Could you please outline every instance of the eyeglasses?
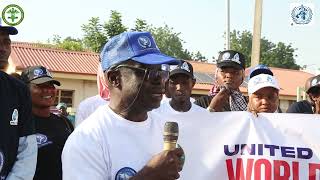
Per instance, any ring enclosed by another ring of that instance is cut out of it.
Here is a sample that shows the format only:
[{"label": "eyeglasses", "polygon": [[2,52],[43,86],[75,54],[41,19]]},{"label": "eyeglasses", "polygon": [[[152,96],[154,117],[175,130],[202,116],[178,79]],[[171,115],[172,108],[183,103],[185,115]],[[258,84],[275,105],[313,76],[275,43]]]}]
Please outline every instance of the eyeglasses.
[{"label": "eyeglasses", "polygon": [[139,70],[144,72],[147,80],[152,80],[156,79],[160,77],[161,79],[165,81],[168,80],[169,76],[169,70],[168,72],[169,66],[170,65],[163,65],[161,66],[161,70],[155,69],[141,68],[132,66],[124,65],[119,65],[112,69],[116,69],[115,70],[122,67],[131,69],[135,70]]}]

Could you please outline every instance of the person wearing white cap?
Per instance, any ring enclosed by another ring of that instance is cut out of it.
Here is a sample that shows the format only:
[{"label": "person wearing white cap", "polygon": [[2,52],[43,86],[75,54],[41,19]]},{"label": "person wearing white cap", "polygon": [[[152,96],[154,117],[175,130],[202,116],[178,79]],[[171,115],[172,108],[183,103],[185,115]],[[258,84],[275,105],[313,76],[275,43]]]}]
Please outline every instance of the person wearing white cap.
[{"label": "person wearing white cap", "polygon": [[280,88],[278,82],[275,77],[267,74],[260,74],[253,77],[249,80],[248,87],[249,100],[248,107],[248,111],[255,113],[263,113],[261,112],[272,113],[277,112],[277,111],[279,104],[279,92]]}]

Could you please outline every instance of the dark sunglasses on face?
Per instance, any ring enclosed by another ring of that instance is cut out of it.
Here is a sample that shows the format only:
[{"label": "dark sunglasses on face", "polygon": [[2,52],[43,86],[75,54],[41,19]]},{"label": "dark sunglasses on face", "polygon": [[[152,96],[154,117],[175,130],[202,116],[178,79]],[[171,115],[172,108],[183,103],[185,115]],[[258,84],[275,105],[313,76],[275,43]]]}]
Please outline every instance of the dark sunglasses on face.
[{"label": "dark sunglasses on face", "polygon": [[153,69],[143,68],[135,67],[127,65],[120,65],[118,66],[117,66],[113,69],[115,70],[122,67],[131,69],[135,70],[142,71],[144,72],[146,76],[146,80],[152,80],[156,79],[160,77],[161,79],[165,81],[168,80],[169,76],[169,65],[163,65],[161,66],[161,70],[157,69]]}]

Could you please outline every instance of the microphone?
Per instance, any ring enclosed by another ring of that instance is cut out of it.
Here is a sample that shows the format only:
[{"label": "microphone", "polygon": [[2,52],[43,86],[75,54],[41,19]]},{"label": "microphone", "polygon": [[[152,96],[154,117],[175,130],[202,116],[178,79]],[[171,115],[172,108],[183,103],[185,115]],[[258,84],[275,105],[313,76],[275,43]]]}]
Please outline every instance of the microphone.
[{"label": "microphone", "polygon": [[174,122],[166,122],[164,126],[164,134],[163,132],[164,143],[163,150],[172,150],[176,149],[177,139],[178,141],[179,130],[178,123]]}]

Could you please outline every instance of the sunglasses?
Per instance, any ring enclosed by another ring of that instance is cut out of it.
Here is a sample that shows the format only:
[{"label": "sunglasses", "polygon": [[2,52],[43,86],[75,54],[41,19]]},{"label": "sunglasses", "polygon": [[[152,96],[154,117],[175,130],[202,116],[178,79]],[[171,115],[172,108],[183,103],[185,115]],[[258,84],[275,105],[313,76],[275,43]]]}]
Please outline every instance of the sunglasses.
[{"label": "sunglasses", "polygon": [[114,68],[115,70],[121,68],[128,68],[133,70],[137,70],[145,73],[146,77],[146,80],[152,80],[156,79],[160,77],[161,79],[165,81],[168,80],[169,76],[169,65],[167,65],[163,64],[162,66],[161,64],[161,70],[157,69],[153,69],[143,68],[135,67],[127,65],[119,65]]}]

